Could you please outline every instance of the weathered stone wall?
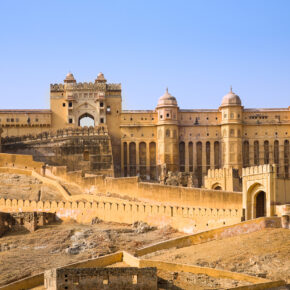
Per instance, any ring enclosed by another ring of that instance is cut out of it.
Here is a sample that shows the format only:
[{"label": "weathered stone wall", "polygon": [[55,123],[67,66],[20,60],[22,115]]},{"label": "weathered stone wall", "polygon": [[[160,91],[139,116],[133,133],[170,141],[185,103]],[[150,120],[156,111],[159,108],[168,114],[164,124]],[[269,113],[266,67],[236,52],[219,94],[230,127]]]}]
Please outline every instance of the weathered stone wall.
[{"label": "weathered stone wall", "polygon": [[97,217],[105,221],[131,224],[137,221],[143,221],[154,226],[164,226],[169,225],[178,230],[188,233],[198,232],[203,230],[221,227],[225,225],[231,225],[240,222],[243,217],[243,209],[225,209],[179,206],[171,206],[157,203],[153,204],[140,202],[134,202],[112,198],[106,198],[102,197],[95,197],[95,202],[60,202],[52,201],[38,202],[26,200],[20,200],[0,199],[0,210],[4,212],[28,212],[48,212],[55,213],[61,220],[72,219],[80,223],[90,223],[93,218]]},{"label": "weathered stone wall", "polygon": [[44,280],[45,288],[49,290],[66,289],[123,289],[134,290],[157,289],[157,269],[152,267],[148,268],[124,267],[120,268],[117,267],[113,268],[80,268],[76,269],[72,268],[53,269],[44,272]]},{"label": "weathered stone wall", "polygon": [[37,228],[38,226],[42,226],[50,223],[55,221],[56,217],[54,213],[38,212],[14,212],[8,213],[0,212],[0,237],[8,231],[11,230],[16,231],[25,229],[29,231],[30,232],[34,232]]},{"label": "weathered stone wall", "polygon": [[54,133],[48,132],[44,132],[35,136],[30,135],[18,137],[7,137],[2,139],[2,152],[28,155],[32,155],[35,161],[43,162],[50,165],[66,165],[68,171],[82,170],[85,172],[103,173],[109,176],[113,176],[113,162],[111,141],[106,129],[103,125],[102,127],[88,128],[82,128],[59,130]]}]

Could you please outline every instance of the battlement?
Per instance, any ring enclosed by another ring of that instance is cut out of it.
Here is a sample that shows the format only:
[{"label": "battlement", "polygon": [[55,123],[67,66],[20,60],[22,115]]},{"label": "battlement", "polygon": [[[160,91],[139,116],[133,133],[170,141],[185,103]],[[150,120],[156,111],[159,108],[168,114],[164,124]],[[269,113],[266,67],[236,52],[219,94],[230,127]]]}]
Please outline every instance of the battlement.
[{"label": "battlement", "polygon": [[270,173],[274,173],[276,176],[277,172],[277,168],[275,164],[265,164],[267,165],[262,165],[249,167],[245,168],[242,169],[242,175],[243,177],[246,176],[259,174]]},{"label": "battlement", "polygon": [[64,89],[75,90],[90,90],[94,91],[98,90],[105,91],[121,91],[121,84],[119,83],[110,83],[108,84],[104,83],[82,82],[84,83],[78,82],[80,83],[71,83],[67,88],[65,84],[50,84],[50,91],[53,92],[63,92],[66,90]]},{"label": "battlement", "polygon": [[108,200],[102,196],[96,197],[94,202],[84,201],[37,201],[8,199],[0,198],[0,211],[5,212],[39,212],[56,213],[57,217],[63,220],[68,219],[73,219],[80,223],[91,223],[92,219],[97,217],[105,221],[131,224],[137,221],[143,221],[154,226],[160,226],[169,225],[180,231],[187,232],[197,231],[219,227],[225,225],[230,225],[241,221],[244,211],[240,208],[208,208],[198,207],[176,206],[154,203],[136,202],[111,198]]},{"label": "battlement", "polygon": [[221,168],[219,169],[210,169],[209,168],[207,177],[210,178],[215,178],[232,177],[232,176],[236,177],[238,173],[237,172],[235,169],[231,168]]}]

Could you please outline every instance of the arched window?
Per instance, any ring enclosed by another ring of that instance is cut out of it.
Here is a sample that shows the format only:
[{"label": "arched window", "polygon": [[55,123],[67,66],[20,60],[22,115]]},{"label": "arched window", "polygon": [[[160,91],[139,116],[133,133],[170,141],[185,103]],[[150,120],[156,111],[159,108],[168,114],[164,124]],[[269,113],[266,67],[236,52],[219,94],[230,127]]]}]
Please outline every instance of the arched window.
[{"label": "arched window", "polygon": [[124,169],[124,176],[126,177],[128,173],[128,169],[127,164],[128,166],[127,161],[127,144],[125,141],[123,144],[123,155],[124,161],[123,159]]},{"label": "arched window", "polygon": [[185,171],[185,144],[184,142],[180,142],[179,147],[179,153],[180,167],[180,171],[183,172]]},{"label": "arched window", "polygon": [[289,140],[285,140],[284,143],[284,164],[285,178],[289,178]]},{"label": "arched window", "polygon": [[219,141],[215,141],[214,144],[214,165],[215,169],[221,168],[220,167],[220,145]]},{"label": "arched window", "polygon": [[267,141],[264,141],[264,164],[269,164],[269,141],[265,140]]},{"label": "arched window", "polygon": [[189,171],[192,172],[193,172],[193,142],[189,142],[188,144],[189,158]]},{"label": "arched window", "polygon": [[259,165],[259,141],[254,141],[254,163],[255,165]]},{"label": "arched window", "polygon": [[139,161],[140,171],[140,175],[141,179],[146,179],[146,143],[144,142],[140,142],[139,145]]},{"label": "arched window", "polygon": [[198,181],[198,187],[201,187],[202,185],[202,142],[197,142],[196,145],[196,155],[197,167],[197,171],[196,173]]},{"label": "arched window", "polygon": [[136,146],[135,142],[131,142],[129,145],[129,160],[130,172],[130,176],[136,176]]},{"label": "arched window", "polygon": [[156,178],[156,144],[155,142],[151,142],[149,145],[150,162],[150,178],[151,180],[155,180]]},{"label": "arched window", "polygon": [[168,128],[166,131],[166,137],[170,137],[170,130]]},{"label": "arched window", "polygon": [[249,143],[248,141],[244,141],[243,144],[243,167],[248,167],[250,166],[249,161]]},{"label": "arched window", "polygon": [[274,142],[274,163],[278,165],[279,165],[279,142],[280,141],[276,140]]},{"label": "arched window", "polygon": [[210,169],[210,153],[211,155],[210,148],[210,143],[208,140],[206,143],[206,170]]}]

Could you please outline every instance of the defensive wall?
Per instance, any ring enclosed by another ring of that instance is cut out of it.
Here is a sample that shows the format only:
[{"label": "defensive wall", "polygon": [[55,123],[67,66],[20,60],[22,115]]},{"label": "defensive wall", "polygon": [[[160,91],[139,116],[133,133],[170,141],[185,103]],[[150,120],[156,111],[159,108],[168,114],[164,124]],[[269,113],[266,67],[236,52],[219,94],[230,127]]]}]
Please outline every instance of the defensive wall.
[{"label": "defensive wall", "polygon": [[9,199],[0,198],[0,211],[5,212],[25,212],[30,211],[55,213],[61,220],[72,219],[80,223],[90,223],[93,218],[97,217],[104,221],[111,222],[115,222],[131,224],[137,221],[144,221],[151,225],[160,227],[169,225],[178,230],[183,232],[190,233],[237,223],[241,221],[243,212],[242,209],[225,209],[178,206],[163,205],[129,201],[111,198],[107,199],[102,197],[94,197],[95,201],[91,202],[75,201],[44,201],[37,201]]},{"label": "defensive wall", "polygon": [[238,170],[231,167],[231,168],[209,169],[208,172],[207,176],[204,177],[205,188],[209,189],[213,189],[231,191],[242,191],[242,181],[240,177],[239,176]]},{"label": "defensive wall", "polygon": [[[180,272],[180,271],[197,274],[205,274],[212,277],[230,279],[252,283],[252,284],[248,286],[236,287],[231,289],[243,289],[247,290],[258,289],[266,289],[286,285],[286,282],[282,280],[278,281],[272,281],[267,279],[240,273],[219,269],[186,264],[174,263],[147,259],[139,256],[158,251],[164,249],[168,249],[174,247],[183,247],[195,244],[204,243],[216,239],[220,239],[231,236],[260,230],[260,229],[268,227],[280,227],[281,223],[281,218],[260,218],[255,220],[243,222],[238,225],[229,226],[219,229],[215,229],[193,235],[186,236],[163,242],[141,249],[136,252],[135,256],[124,251],[111,254],[95,259],[91,259],[67,265],[57,269],[78,268],[87,268],[106,267],[116,263],[123,262],[132,267],[144,268],[145,267],[156,267],[157,269],[172,272]],[[2,290],[9,290],[28,289],[42,285],[44,285],[44,273],[40,273],[40,274],[20,280],[4,286],[0,288]]]}]

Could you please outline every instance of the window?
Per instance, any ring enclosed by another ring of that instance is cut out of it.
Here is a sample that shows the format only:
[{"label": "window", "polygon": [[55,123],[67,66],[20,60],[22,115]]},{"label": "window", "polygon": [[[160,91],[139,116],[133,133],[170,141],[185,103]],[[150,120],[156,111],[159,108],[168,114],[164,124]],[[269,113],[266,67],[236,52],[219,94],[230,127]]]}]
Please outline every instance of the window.
[{"label": "window", "polygon": [[11,118],[11,122],[14,122],[14,118]]},{"label": "window", "polygon": [[160,115],[160,119],[163,119],[163,115]]},{"label": "window", "polygon": [[104,105],[104,103],[102,101],[100,104],[100,107],[103,107]]},{"label": "window", "polygon": [[132,284],[137,284],[138,283],[137,276],[138,275],[133,275],[132,278]]},{"label": "window", "polygon": [[167,112],[166,117],[169,118],[170,114],[168,113]]},{"label": "window", "polygon": [[37,117],[35,120],[35,122],[38,122],[39,121]]},{"label": "window", "polygon": [[104,118],[100,118],[100,123],[104,123]]},{"label": "window", "polygon": [[83,153],[83,160],[85,161],[89,161],[90,160],[89,155],[89,151],[87,150],[86,149]]},{"label": "window", "polygon": [[[16,122],[19,122],[19,118],[16,118]],[[1,118],[0,120],[1,122]]]},{"label": "window", "polygon": [[65,105],[67,104],[63,103],[63,107],[67,106]]},{"label": "window", "polygon": [[73,123],[73,119],[71,118],[69,118],[69,123],[72,124]]},{"label": "window", "polygon": [[230,115],[230,118],[234,118],[234,114],[232,112]]},{"label": "window", "polygon": [[5,120],[8,122],[10,122],[10,119],[8,118]]},{"label": "window", "polygon": [[111,110],[110,106],[109,107],[108,105],[106,110],[109,114],[111,111]]},{"label": "window", "polygon": [[227,114],[224,114],[224,118],[227,118]]},{"label": "window", "polygon": [[72,105],[72,102],[69,102],[69,107],[72,107],[73,103]]}]

